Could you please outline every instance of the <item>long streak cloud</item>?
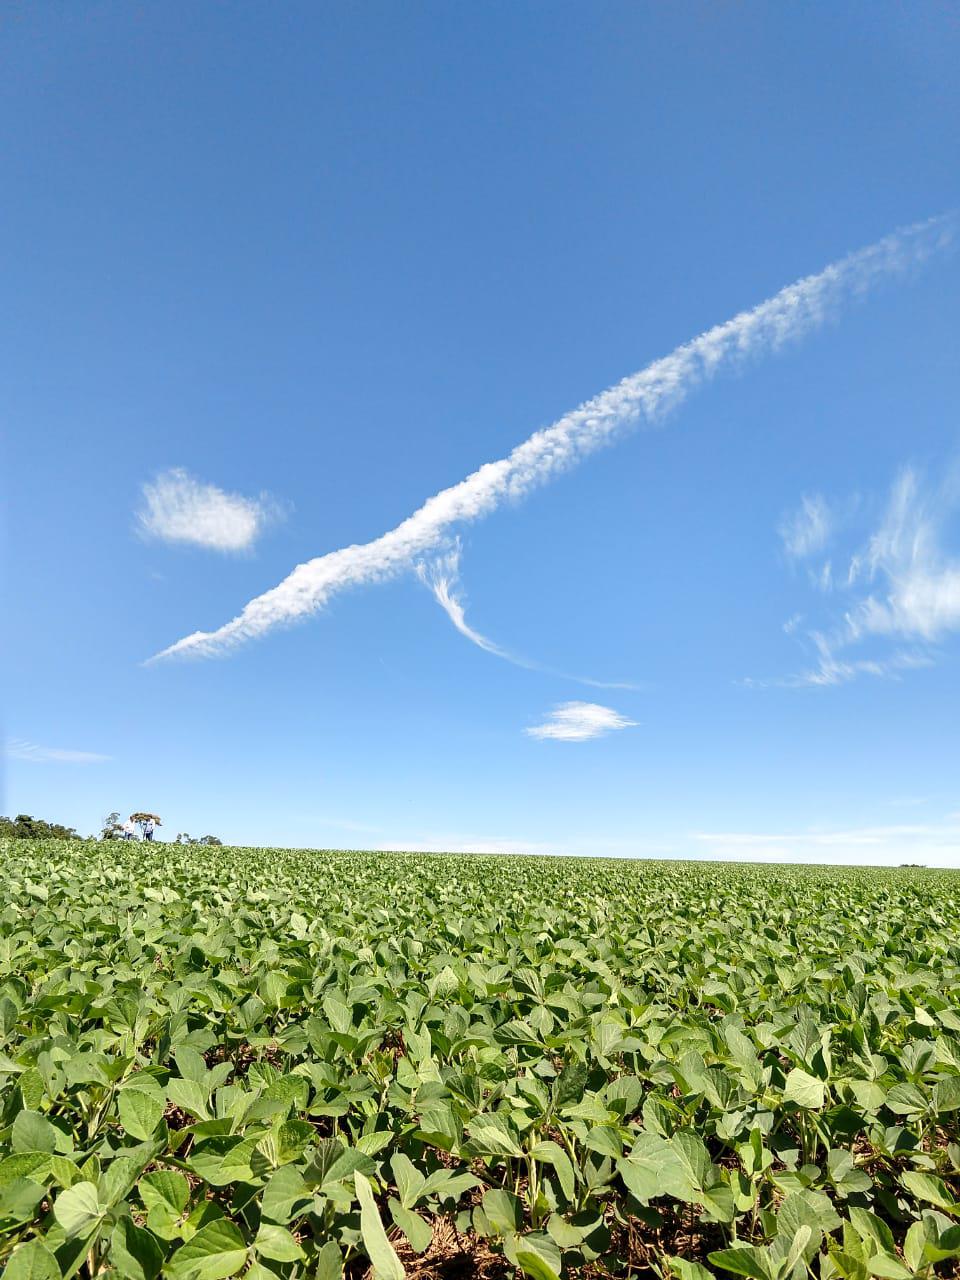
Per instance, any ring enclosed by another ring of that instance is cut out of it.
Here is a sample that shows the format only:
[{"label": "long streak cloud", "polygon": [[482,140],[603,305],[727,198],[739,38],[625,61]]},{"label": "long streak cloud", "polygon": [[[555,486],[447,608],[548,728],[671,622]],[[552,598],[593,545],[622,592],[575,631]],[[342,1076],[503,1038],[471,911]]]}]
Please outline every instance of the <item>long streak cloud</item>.
[{"label": "long streak cloud", "polygon": [[347,587],[377,583],[414,568],[420,557],[445,545],[455,526],[484,518],[506,501],[518,500],[642,423],[656,421],[724,368],[779,348],[824,324],[840,306],[859,297],[882,280],[902,275],[949,246],[957,235],[955,214],[906,227],[788,286],[769,299],[712,328],[591,399],[518,445],[507,457],[482,465],[464,480],[435,494],[398,526],[370,542],[338,549],[298,565],[280,584],[250,601],[236,617],[213,631],[197,631],[175,642],[155,657],[218,655],[274,629],[322,611],[334,595]]}]

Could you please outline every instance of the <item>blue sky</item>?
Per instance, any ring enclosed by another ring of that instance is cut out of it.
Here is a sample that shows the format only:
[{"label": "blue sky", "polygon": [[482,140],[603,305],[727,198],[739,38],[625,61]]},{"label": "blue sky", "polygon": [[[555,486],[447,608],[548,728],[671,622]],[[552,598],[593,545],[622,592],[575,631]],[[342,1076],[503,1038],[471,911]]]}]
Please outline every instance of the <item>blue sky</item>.
[{"label": "blue sky", "polygon": [[[960,268],[955,219],[896,234],[960,206],[960,13],[954,5],[365,5],[11,5],[0,27],[5,197],[2,203],[6,568],[3,812],[32,812],[94,831],[107,810],[155,809],[165,827],[249,844],[960,863],[956,713],[960,647]],[[603,449],[569,427],[563,468],[508,472],[479,519],[461,518],[480,481],[454,493],[455,514],[398,546],[375,542],[438,495],[612,387],[649,366],[629,395],[668,372],[687,395],[602,408],[616,429]],[[756,308],[788,286],[879,242],[882,247],[800,290],[802,321],[774,345]],[[233,634],[219,630],[303,563],[370,542],[374,549],[317,563]],[[749,317],[683,355],[676,348],[747,311]],[[199,632],[211,637],[158,661],[147,660]]]}]

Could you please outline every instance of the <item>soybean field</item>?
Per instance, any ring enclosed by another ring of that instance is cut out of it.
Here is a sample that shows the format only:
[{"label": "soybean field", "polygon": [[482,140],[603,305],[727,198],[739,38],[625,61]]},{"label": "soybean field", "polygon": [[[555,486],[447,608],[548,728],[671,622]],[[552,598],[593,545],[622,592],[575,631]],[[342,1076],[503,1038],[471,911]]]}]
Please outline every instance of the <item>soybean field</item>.
[{"label": "soybean field", "polygon": [[295,851],[23,840],[0,845],[0,1261],[9,1280],[112,1276],[144,1280],[451,1277],[618,1277],[895,1280],[957,1274],[960,1232],[960,875],[920,869],[838,869],[546,858]]}]

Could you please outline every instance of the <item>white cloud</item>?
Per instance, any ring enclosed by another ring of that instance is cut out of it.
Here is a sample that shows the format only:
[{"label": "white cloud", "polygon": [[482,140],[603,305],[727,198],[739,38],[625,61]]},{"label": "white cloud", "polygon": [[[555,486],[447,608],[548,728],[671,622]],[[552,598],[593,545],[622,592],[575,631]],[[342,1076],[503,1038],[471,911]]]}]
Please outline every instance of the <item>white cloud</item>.
[{"label": "white cloud", "polygon": [[870,594],[847,615],[846,638],[852,643],[868,635],[891,635],[934,642],[948,632],[960,629],[960,560],[948,558],[941,548],[942,526],[958,499],[952,488],[932,494],[922,494],[916,472],[906,467],[895,482],[884,521],[871,539],[865,553],[856,558],[856,572],[882,584],[880,595]]},{"label": "white cloud", "polygon": [[768,682],[758,681],[751,682],[757,687],[774,684],[784,687],[828,687],[847,683],[861,675],[897,679],[906,671],[921,669],[932,665],[933,659],[928,653],[918,650],[898,650],[886,656],[874,658],[838,658],[836,643],[816,631],[808,634],[819,653],[817,666],[794,675]]},{"label": "white cloud", "polygon": [[832,518],[825,499],[820,495],[803,495],[799,509],[783,518],[779,531],[786,553],[793,558],[805,558],[822,549],[827,543],[832,529]]},{"label": "white cloud", "polygon": [[515,654],[478,632],[467,623],[463,598],[460,589],[459,567],[461,550],[460,539],[455,539],[452,545],[444,552],[426,561],[419,561],[416,567],[417,576],[430,590],[459,633],[480,648],[518,667],[551,675],[595,688],[639,690],[639,684],[623,681],[604,681],[563,672]]},{"label": "white cloud", "polygon": [[376,583],[411,569],[421,557],[446,543],[455,525],[486,517],[506,501],[519,499],[641,423],[655,421],[726,366],[735,366],[748,357],[772,351],[822,325],[841,303],[855,299],[879,281],[902,274],[952,243],[956,230],[956,218],[934,219],[895,233],[787,287],[768,300],[711,329],[590,400],[517,446],[509,456],[486,464],[459,483],[434,495],[398,526],[370,543],[345,547],[299,565],[279,585],[250,601],[235,618],[211,632],[197,631],[169,646],[157,657],[218,655],[275,627],[304,618],[325,607],[335,593],[349,586]]},{"label": "white cloud", "polygon": [[429,561],[420,561],[416,567],[417,576],[430,590],[457,630],[466,638],[481,649],[522,667],[532,668],[534,664],[512,654],[474,629],[466,622],[464,605],[459,585],[460,542],[458,538],[449,549]]},{"label": "white cloud", "polygon": [[543,724],[527,728],[524,732],[529,736],[540,739],[550,739],[564,741],[583,741],[603,736],[612,731],[634,726],[636,722],[629,719],[612,709],[601,705],[579,701],[572,701],[558,705],[548,716]]},{"label": "white cloud", "polygon": [[268,523],[278,516],[278,506],[264,494],[254,499],[226,492],[214,485],[201,482],[182,468],[174,468],[161,473],[143,486],[143,503],[137,515],[140,530],[146,536],[168,542],[194,545],[223,552],[242,551],[251,548]]},{"label": "white cloud", "polygon": [[6,746],[6,754],[9,758],[36,763],[94,764],[108,761],[111,757],[98,753],[60,748],[43,747],[21,739],[11,739]]},{"label": "white cloud", "polygon": [[[847,569],[832,578],[836,591],[847,596],[842,615],[804,633],[803,643],[814,650],[816,665],[794,675],[765,680],[750,679],[743,683],[757,687],[819,687],[840,685],[863,675],[897,679],[903,672],[933,665],[933,645],[960,629],[960,558],[944,550],[948,522],[960,504],[958,488],[951,480],[935,489],[924,488],[915,470],[906,466],[895,479],[882,520],[863,544],[851,555]],[[823,591],[829,584],[829,561],[819,573],[811,576],[811,584]],[[796,615],[783,629],[796,635],[800,615]]]},{"label": "white cloud", "polygon": [[826,560],[817,571],[810,571],[810,580],[813,586],[822,592],[827,593],[833,588],[833,569],[831,560]]},{"label": "white cloud", "polygon": [[868,865],[893,865],[912,862],[945,866],[956,865],[960,859],[960,826],[955,813],[936,823],[811,829],[789,832],[697,832],[692,837],[699,849],[699,856],[746,861],[845,863]]}]

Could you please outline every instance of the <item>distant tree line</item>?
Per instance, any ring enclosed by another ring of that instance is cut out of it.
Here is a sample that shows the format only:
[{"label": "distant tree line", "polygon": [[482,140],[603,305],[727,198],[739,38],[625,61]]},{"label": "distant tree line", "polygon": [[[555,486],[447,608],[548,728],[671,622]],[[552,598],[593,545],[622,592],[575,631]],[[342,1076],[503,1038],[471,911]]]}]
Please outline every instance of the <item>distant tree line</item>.
[{"label": "distant tree line", "polygon": [[[75,828],[48,821],[25,814],[19,814],[14,817],[0,816],[0,838],[37,840],[48,839],[84,839]],[[98,839],[103,840],[120,840],[124,838],[124,832],[119,813],[115,811],[107,815],[103,822]],[[220,846],[223,842],[213,834],[200,837],[192,837],[188,832],[177,833],[174,843],[190,845]]]},{"label": "distant tree line", "polygon": [[14,818],[0,816],[0,837],[15,839],[83,839],[74,828],[57,823],[51,823],[39,818],[24,814],[19,814]]}]

